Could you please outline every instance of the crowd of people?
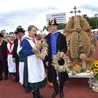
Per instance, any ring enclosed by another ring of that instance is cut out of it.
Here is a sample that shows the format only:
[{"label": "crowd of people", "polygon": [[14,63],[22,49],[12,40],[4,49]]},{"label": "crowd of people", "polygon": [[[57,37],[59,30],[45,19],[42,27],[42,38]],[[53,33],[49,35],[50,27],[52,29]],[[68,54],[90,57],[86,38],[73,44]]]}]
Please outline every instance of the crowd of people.
[{"label": "crowd of people", "polygon": [[[62,55],[66,53],[67,49],[67,45],[66,38],[63,34],[57,31],[57,26],[58,24],[54,21],[53,20],[50,24],[49,22],[48,31],[50,33],[43,38],[37,39],[37,29],[34,25],[30,25],[28,28],[28,36],[25,36],[25,32],[24,28],[21,27],[23,26],[18,26],[13,34],[10,35],[10,39],[7,43],[7,40],[6,42],[4,36],[1,32],[0,35],[0,82],[3,78],[3,76],[5,76],[6,81],[7,80],[9,75],[14,75],[15,77],[15,82],[20,83],[22,84],[26,91],[27,92],[32,92],[33,96],[33,98],[43,98],[41,94],[40,93],[40,89],[46,86],[47,82],[48,81],[53,83],[54,91],[52,95],[52,98],[56,98],[56,97],[60,90],[60,98],[64,98],[64,94],[63,90],[64,88],[64,84],[69,78],[67,72],[57,72],[53,66],[52,67],[53,56],[54,56],[60,51]],[[41,59],[37,57],[33,49],[35,46],[38,40],[42,40],[44,39],[48,45],[48,49],[47,54],[44,60]],[[45,70],[45,69],[47,69],[47,74]],[[2,74],[4,71],[4,75],[3,75]],[[59,82],[58,80],[59,77]]]}]

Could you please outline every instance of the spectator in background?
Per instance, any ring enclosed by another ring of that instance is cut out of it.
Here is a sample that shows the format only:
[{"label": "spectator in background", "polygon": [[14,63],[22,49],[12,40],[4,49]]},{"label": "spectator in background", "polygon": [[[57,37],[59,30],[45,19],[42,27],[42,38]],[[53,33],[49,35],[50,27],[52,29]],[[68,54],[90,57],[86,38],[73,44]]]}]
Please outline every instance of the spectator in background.
[{"label": "spectator in background", "polygon": [[16,66],[16,77],[15,81],[18,82],[19,82],[19,57],[17,51],[18,47],[20,47],[22,42],[22,37],[24,36],[25,30],[20,26],[18,26],[15,31],[15,33],[17,37],[14,42],[13,55],[13,61],[15,62]]},{"label": "spectator in background", "polygon": [[8,67],[9,74],[15,74],[16,73],[16,69],[15,62],[13,62],[13,58],[12,57],[13,53],[14,41],[16,39],[15,34],[11,34],[10,37],[9,41],[7,45],[7,49],[8,53],[7,55]]},{"label": "spectator in background", "polygon": [[5,76],[6,81],[8,78],[8,71],[7,58],[7,43],[4,39],[4,35],[0,33],[0,82],[2,79],[2,73],[4,70]]},{"label": "spectator in background", "polygon": [[1,30],[1,33],[4,37],[5,39],[6,31],[7,30]]},{"label": "spectator in background", "polygon": [[4,39],[7,43],[8,42],[6,38],[6,30],[2,30],[0,31],[3,36],[4,36],[3,41]]},{"label": "spectator in background", "polygon": [[98,30],[96,34],[96,38],[98,41]]}]

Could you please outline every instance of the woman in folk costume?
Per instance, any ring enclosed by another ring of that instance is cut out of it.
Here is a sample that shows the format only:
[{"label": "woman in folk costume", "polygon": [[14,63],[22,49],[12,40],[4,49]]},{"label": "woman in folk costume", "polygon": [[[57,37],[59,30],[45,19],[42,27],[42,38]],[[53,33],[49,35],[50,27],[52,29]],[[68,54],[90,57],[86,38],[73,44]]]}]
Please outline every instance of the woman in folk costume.
[{"label": "woman in folk costume", "polygon": [[21,45],[22,41],[22,37],[24,36],[25,30],[20,26],[18,26],[15,31],[15,33],[17,37],[14,42],[13,55],[13,61],[15,62],[16,68],[16,76],[15,81],[18,82],[19,82],[19,60],[18,49]]},{"label": "woman in folk costume", "polygon": [[[21,83],[23,85],[24,72],[24,66],[26,58],[23,53],[22,48],[22,41],[24,37],[24,32],[23,35],[19,43],[20,43],[17,48],[17,52],[19,59],[19,83]],[[23,29],[22,27],[21,29]]]},{"label": "woman in folk costume", "polygon": [[[23,85],[26,91],[26,93],[32,92],[31,91],[28,80],[28,69],[27,62],[27,58],[23,53],[23,48],[19,53],[20,57],[24,58],[24,72],[23,81]],[[36,35],[36,39],[39,40],[41,40],[43,38],[38,34],[39,35],[35,34]]]},{"label": "woman in folk costume", "polygon": [[24,28],[20,27],[18,27],[17,32],[20,32],[21,30],[21,39],[18,41],[17,52],[19,60],[19,81],[24,87],[26,91],[26,93],[30,92],[31,90],[29,88],[28,79],[27,81],[28,76],[27,69],[27,57],[24,55],[22,47],[22,42],[25,36],[24,32],[25,34],[25,32]]},{"label": "woman in folk costume", "polygon": [[3,40],[5,39],[3,39],[4,37],[0,32],[0,82],[2,79],[2,74],[3,70],[5,74],[5,79],[8,79],[8,71],[7,58],[7,42]]},{"label": "woman in folk costume", "polygon": [[7,56],[8,66],[8,70],[10,74],[15,74],[16,73],[16,69],[15,62],[13,62],[13,57],[12,59],[13,52],[14,42],[15,38],[16,38],[14,34],[11,34],[10,37],[10,39],[7,45],[7,49],[8,53]]},{"label": "woman in folk costume", "polygon": [[37,29],[34,25],[30,25],[28,28],[28,33],[29,33],[28,37],[26,37],[23,39],[22,46],[24,54],[27,56],[27,60],[28,74],[28,80],[31,91],[32,89],[33,98],[43,98],[40,93],[39,89],[40,89],[46,85],[46,78],[45,71],[43,63],[41,59],[37,58],[33,50],[34,46],[35,48],[36,40],[35,35],[37,31]]},{"label": "woman in folk costume", "polygon": [[[54,88],[54,92],[52,96],[52,98],[56,98],[56,97],[58,93],[59,88],[60,90],[60,98],[64,98],[64,94],[63,90],[64,86],[64,82],[69,79],[68,75],[66,71],[64,72],[57,72],[53,66],[52,64],[53,58],[58,52],[58,51],[62,53],[61,54],[62,56],[65,52],[66,54],[67,49],[67,45],[65,36],[59,32],[57,30],[57,25],[58,25],[55,20],[53,22],[52,20],[49,24],[50,32],[45,38],[48,45],[48,54],[45,59],[46,65],[47,65],[48,73],[48,81],[53,83]],[[58,82],[57,77],[59,77],[59,83],[60,83],[58,86]]]}]

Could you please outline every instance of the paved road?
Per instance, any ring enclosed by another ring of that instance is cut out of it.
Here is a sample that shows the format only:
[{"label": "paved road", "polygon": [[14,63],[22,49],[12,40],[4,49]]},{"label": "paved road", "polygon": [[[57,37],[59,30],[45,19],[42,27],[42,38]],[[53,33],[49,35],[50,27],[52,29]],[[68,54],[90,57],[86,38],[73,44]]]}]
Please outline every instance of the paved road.
[{"label": "paved road", "polygon": [[[66,83],[64,88],[65,98],[98,98],[98,93],[93,92],[92,89],[90,89],[87,82],[88,82],[88,79],[71,79],[69,80],[71,81]],[[19,83],[15,83],[13,80],[13,77],[9,77],[9,78],[8,80],[4,80],[0,81],[0,98],[32,98],[32,94],[31,93],[27,94],[26,94],[24,89]],[[41,92],[44,97],[45,98],[51,98],[52,92],[53,92],[53,88],[51,88],[47,86],[45,88],[41,90]],[[59,96],[56,97],[59,98]]]}]

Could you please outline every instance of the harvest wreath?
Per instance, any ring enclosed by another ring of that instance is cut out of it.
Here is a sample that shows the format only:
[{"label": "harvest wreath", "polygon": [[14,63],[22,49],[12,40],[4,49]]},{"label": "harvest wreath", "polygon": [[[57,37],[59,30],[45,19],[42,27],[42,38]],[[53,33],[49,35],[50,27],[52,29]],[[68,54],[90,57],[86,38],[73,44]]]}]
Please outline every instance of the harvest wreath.
[{"label": "harvest wreath", "polygon": [[47,54],[48,48],[48,46],[46,42],[44,41],[40,41],[42,40],[38,41],[37,41],[34,48],[33,49],[34,52],[38,58],[43,59],[44,59]]},{"label": "harvest wreath", "polygon": [[65,54],[62,55],[62,52],[58,52],[56,56],[53,57],[53,60],[52,65],[54,66],[55,70],[57,70],[59,72],[64,72],[69,70],[67,65],[66,60],[67,58]]}]

